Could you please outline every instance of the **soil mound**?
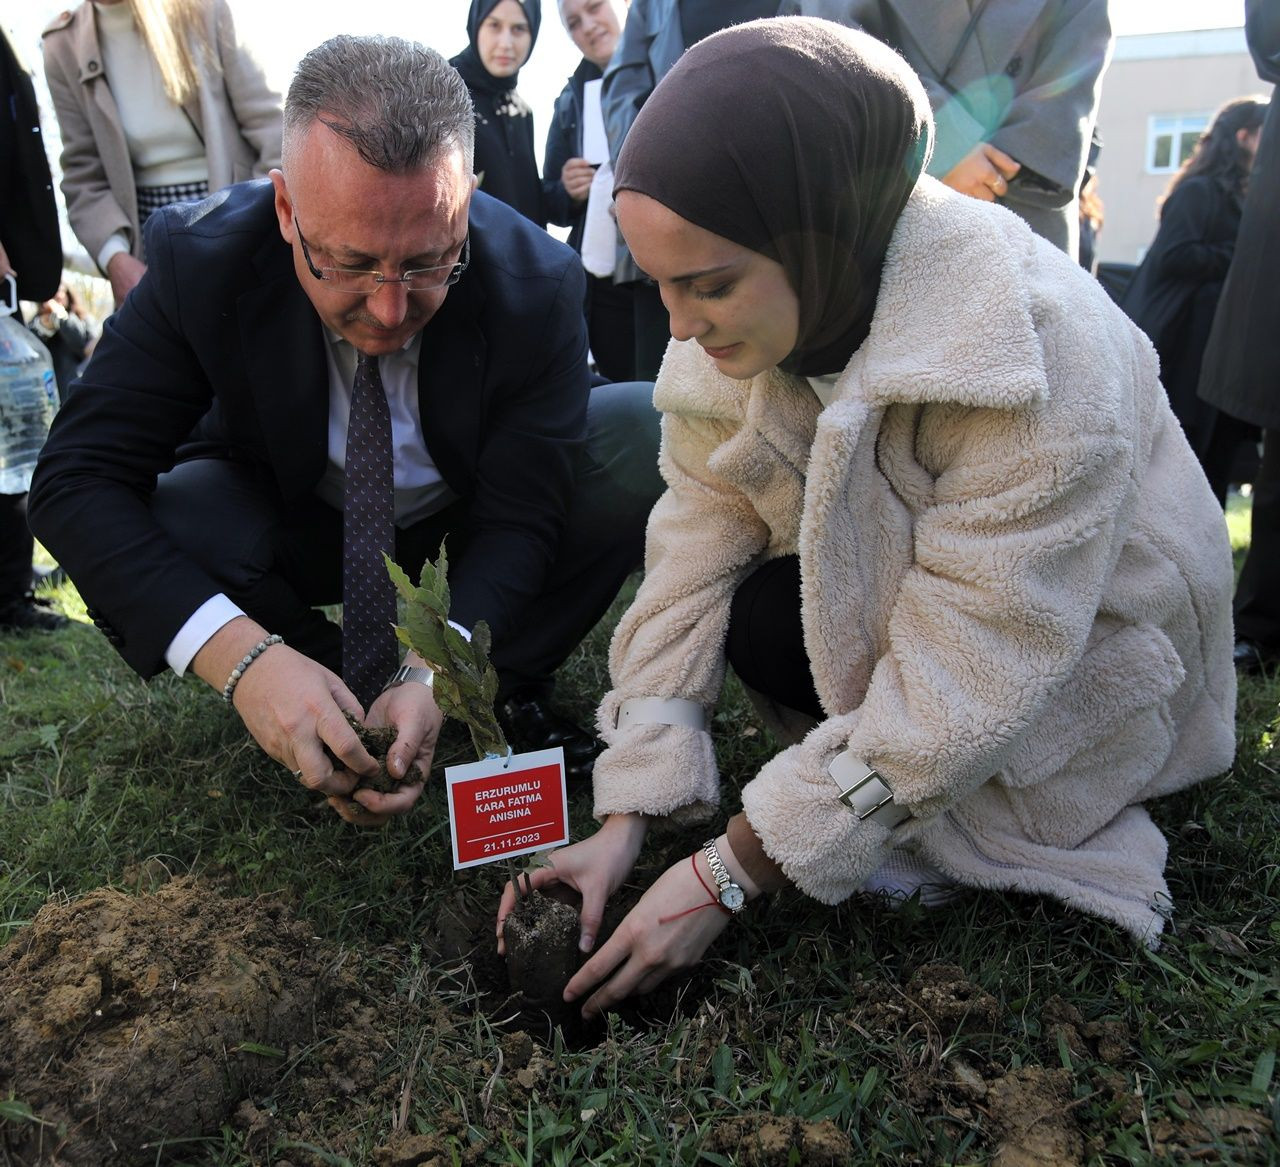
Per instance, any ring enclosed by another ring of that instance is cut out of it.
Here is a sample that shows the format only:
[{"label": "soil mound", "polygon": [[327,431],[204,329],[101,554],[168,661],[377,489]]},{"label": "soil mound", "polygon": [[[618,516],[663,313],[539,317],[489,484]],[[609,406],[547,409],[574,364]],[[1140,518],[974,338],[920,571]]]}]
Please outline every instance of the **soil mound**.
[{"label": "soil mound", "polygon": [[178,880],[151,894],[134,896],[103,887],[71,903],[49,903],[0,955],[0,1095],[30,1107],[31,1120],[3,1124],[3,1147],[17,1163],[55,1162],[70,1167],[136,1162],[153,1145],[216,1130],[248,1092],[279,1069],[291,1045],[311,1038],[316,1019],[337,992],[337,953],[314,940],[308,927],[275,901],[224,898],[192,881]]}]

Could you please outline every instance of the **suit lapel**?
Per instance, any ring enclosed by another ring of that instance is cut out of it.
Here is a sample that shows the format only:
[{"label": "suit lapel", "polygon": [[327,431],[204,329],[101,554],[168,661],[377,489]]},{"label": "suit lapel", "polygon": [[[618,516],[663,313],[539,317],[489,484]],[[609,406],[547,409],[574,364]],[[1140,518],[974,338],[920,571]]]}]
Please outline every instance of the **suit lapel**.
[{"label": "suit lapel", "polygon": [[490,356],[480,321],[485,298],[478,274],[471,270],[451,290],[423,332],[418,375],[419,405],[425,443],[433,460],[449,486],[460,494],[469,493],[480,451],[483,421],[490,411],[490,379],[485,378]]},{"label": "suit lapel", "polygon": [[323,327],[311,303],[299,287],[288,249],[277,236],[265,244],[256,261],[261,279],[236,302],[251,401],[259,417],[265,451],[285,501],[293,501],[312,490],[326,467],[329,387]]}]

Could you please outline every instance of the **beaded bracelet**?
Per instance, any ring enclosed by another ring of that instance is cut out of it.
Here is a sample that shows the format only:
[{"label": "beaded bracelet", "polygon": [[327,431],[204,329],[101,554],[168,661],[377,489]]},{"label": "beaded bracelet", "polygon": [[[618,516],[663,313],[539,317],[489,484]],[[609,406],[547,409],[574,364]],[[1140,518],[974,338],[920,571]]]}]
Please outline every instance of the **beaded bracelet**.
[{"label": "beaded bracelet", "polygon": [[283,637],[277,634],[271,634],[261,641],[250,650],[232,671],[222,691],[223,699],[228,705],[232,704],[232,696],[239,681],[247,669],[265,650],[274,645],[283,643]]}]

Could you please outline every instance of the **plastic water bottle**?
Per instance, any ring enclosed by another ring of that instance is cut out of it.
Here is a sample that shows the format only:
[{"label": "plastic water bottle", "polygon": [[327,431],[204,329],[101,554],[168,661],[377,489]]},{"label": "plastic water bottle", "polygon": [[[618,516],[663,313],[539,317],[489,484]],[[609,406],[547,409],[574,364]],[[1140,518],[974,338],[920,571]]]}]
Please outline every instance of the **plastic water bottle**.
[{"label": "plastic water bottle", "polygon": [[37,458],[45,440],[58,403],[57,389],[52,362],[47,349],[22,323],[18,315],[17,285],[13,275],[6,275],[6,300],[0,303],[0,495],[24,494],[29,488]]}]

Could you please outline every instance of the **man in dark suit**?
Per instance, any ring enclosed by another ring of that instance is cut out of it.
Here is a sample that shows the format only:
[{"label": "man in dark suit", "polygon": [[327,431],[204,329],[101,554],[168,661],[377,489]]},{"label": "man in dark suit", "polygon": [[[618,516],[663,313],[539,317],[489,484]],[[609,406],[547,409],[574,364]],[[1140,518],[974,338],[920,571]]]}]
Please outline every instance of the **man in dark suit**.
[{"label": "man in dark suit", "polygon": [[[0,281],[13,274],[18,298],[42,302],[54,294],[61,279],[62,249],[56,206],[31,73],[20,59],[6,31],[0,27]],[[27,491],[19,490],[12,493],[0,493],[0,631],[56,630],[67,621],[33,596],[33,541],[27,522]],[[0,299],[4,299],[5,287],[0,285]]]},{"label": "man in dark suit", "polygon": [[373,764],[341,715],[345,708],[398,729],[388,766],[397,777],[415,760],[428,771],[441,718],[424,671],[400,671],[384,690],[395,659],[365,693],[347,654],[363,650],[314,607],[342,599],[353,614],[343,567],[353,534],[352,482],[365,474],[366,455],[347,444],[367,410],[370,376],[388,424],[394,478],[394,556],[412,576],[448,535],[453,623],[467,631],[483,618],[493,631],[501,710],[521,749],[561,743],[579,773],[590,772],[591,740],[548,712],[543,695],[551,673],[605,609],[641,553],[646,512],[662,486],[656,472],[656,418],[648,385],[605,386],[588,395],[582,271],[573,253],[501,203],[472,191],[472,105],[460,77],[433,50],[395,39],[336,37],[303,59],[286,101],[283,170],[194,204],[158,212],[146,226],[148,273],[107,327],[79,388],[55,424],[32,485],[31,524],[73,577],[98,623],[140,675],[189,668],[229,697],[262,747],[351,821],[374,822],[412,806],[421,784],[387,795],[352,789]]}]

